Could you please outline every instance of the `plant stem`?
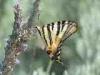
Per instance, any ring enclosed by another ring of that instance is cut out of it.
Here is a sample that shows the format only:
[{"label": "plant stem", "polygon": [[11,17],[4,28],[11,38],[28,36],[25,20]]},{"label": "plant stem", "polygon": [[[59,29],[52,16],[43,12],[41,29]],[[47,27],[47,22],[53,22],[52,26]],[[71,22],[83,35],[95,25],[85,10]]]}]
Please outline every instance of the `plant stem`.
[{"label": "plant stem", "polygon": [[48,74],[46,75],[49,75],[52,65],[54,61],[50,60],[48,65],[46,73]]}]

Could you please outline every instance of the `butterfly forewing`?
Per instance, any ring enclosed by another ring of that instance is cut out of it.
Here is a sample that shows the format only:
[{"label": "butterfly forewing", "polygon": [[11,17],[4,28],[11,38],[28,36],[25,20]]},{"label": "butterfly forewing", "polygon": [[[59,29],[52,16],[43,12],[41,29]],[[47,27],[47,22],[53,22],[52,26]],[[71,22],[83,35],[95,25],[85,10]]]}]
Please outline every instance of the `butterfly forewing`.
[{"label": "butterfly forewing", "polygon": [[68,25],[68,26],[66,31],[62,39],[62,41],[66,40],[67,38],[71,36],[71,35],[77,31],[78,27],[78,25],[74,22],[70,22],[69,20]]},{"label": "butterfly forewing", "polygon": [[63,41],[73,34],[75,31],[76,33],[77,28],[77,24],[75,22],[67,21],[59,21],[57,22],[45,25],[42,27],[37,26],[37,29],[40,35],[43,39],[45,43],[46,47],[46,50],[48,54],[51,59],[60,60],[60,50],[62,50],[58,47],[60,47],[61,43],[63,43]]}]

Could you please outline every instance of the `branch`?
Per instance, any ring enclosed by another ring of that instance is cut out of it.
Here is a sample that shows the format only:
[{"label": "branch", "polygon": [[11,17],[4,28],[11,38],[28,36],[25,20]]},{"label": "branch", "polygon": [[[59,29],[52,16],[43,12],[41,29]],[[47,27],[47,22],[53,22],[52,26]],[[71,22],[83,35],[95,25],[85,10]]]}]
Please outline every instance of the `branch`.
[{"label": "branch", "polygon": [[28,20],[28,26],[31,27],[32,27],[33,24],[34,26],[34,22],[37,15],[38,17],[39,11],[39,6],[40,0],[35,0],[35,2],[33,4],[33,8],[31,12],[31,14]]},{"label": "branch", "polygon": [[30,18],[29,18],[27,23],[23,23],[21,13],[20,5],[21,4],[17,3],[14,8],[15,9],[14,13],[15,17],[14,16],[15,21],[13,26],[13,30],[11,35],[10,36],[9,40],[7,42],[7,46],[5,48],[5,57],[3,62],[3,66],[1,70],[2,71],[2,75],[11,75],[11,73],[13,70],[16,64],[16,60],[18,55],[24,51],[25,51],[25,50],[27,46],[27,42],[32,34],[31,32],[33,31],[31,31],[32,25],[33,20],[34,21],[36,13],[37,14],[39,3],[40,0],[36,0],[33,5],[35,6],[33,6],[34,8],[30,16]]},{"label": "branch", "polygon": [[16,62],[16,57],[20,51],[19,47],[20,49],[21,40],[19,40],[19,35],[20,27],[22,20],[20,9],[20,8],[19,4],[16,4],[14,8],[15,8],[14,15],[15,13],[15,19],[14,17],[15,20],[12,33],[10,36],[9,40],[7,42],[7,46],[5,48],[5,58],[3,62],[2,74],[5,75],[9,75],[11,71],[12,71],[15,66]]}]

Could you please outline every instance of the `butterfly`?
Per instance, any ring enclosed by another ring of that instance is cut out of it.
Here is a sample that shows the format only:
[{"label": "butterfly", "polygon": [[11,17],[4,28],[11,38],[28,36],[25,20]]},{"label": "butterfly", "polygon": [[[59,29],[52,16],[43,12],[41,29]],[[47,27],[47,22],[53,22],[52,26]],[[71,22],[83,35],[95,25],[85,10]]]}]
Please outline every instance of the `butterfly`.
[{"label": "butterfly", "polygon": [[36,25],[36,29],[37,29],[39,34],[43,40],[45,45],[45,50],[49,56],[51,58],[49,59],[55,60],[59,62],[61,62],[61,47],[64,41],[74,33],[77,31],[78,25],[74,22],[70,21],[66,21],[64,20],[62,21],[52,22],[52,23],[41,26],[43,27],[37,26]]}]

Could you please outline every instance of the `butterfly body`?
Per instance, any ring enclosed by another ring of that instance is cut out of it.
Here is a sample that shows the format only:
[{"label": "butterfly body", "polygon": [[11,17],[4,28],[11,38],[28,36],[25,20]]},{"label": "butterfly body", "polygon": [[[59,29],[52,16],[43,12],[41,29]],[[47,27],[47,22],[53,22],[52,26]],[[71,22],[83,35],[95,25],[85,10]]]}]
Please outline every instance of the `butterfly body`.
[{"label": "butterfly body", "polygon": [[70,36],[75,32],[76,32],[77,28],[77,24],[75,22],[67,21],[59,21],[57,22],[45,25],[41,27],[38,26],[36,27],[41,37],[44,41],[46,48],[45,49],[47,53],[52,60],[56,60],[59,61],[57,60],[61,61],[60,55],[61,53],[61,46],[65,39],[66,39]]}]

